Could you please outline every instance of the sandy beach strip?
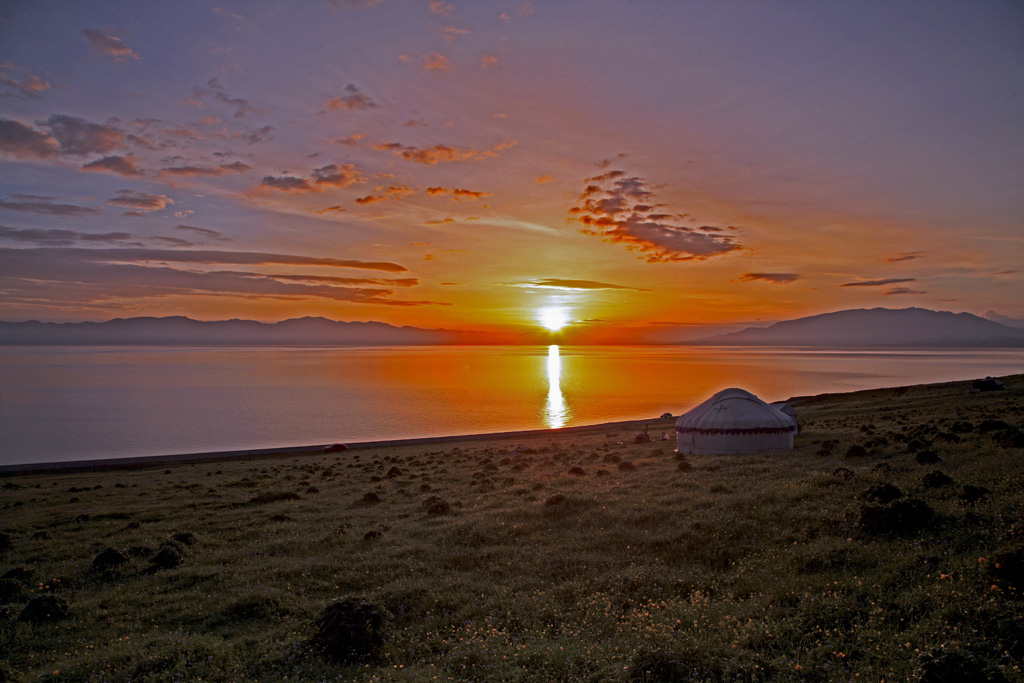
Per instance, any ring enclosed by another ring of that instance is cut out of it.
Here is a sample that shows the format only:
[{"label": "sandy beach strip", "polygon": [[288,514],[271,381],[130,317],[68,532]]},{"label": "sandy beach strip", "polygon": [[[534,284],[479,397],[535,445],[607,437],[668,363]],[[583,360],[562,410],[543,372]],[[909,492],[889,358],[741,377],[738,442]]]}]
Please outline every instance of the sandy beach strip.
[{"label": "sandy beach strip", "polygon": [[[145,456],[138,456],[0,465],[0,476],[54,472],[74,472],[148,468],[161,466],[237,460],[248,460],[324,453],[325,444],[300,446]],[[451,435],[344,443],[351,450],[472,442],[514,442],[518,440],[531,440],[541,437],[588,436],[596,433],[622,430],[632,440],[634,430],[641,431],[648,425],[651,431],[673,431],[675,419],[652,418],[648,420],[631,420],[569,427],[473,434]]]}]

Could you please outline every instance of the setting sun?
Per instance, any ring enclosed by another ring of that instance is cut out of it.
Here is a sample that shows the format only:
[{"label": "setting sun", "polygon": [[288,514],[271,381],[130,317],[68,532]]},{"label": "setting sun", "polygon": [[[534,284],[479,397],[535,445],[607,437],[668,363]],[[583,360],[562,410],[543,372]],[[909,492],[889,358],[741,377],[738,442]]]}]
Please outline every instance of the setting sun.
[{"label": "setting sun", "polygon": [[539,310],[539,316],[542,325],[552,332],[557,331],[564,327],[569,322],[566,309],[561,307],[547,307]]}]

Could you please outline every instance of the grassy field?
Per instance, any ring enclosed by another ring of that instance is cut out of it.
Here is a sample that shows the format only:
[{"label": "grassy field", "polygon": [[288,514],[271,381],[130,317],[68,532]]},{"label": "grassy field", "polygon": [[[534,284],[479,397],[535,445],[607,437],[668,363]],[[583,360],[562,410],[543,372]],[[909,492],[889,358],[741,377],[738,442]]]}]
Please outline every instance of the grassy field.
[{"label": "grassy field", "polygon": [[[133,470],[17,475],[0,480],[0,681],[427,681],[1021,681],[1024,652],[1024,376],[1013,376],[1004,392],[972,393],[965,382],[797,399],[802,429],[792,453],[676,457],[673,441],[633,444],[638,425],[568,430],[530,437],[352,450],[336,454],[294,455]],[[337,600],[355,597],[380,622],[363,660],[334,663],[315,645],[318,614]],[[673,433],[673,420],[651,420],[651,434]]]}]

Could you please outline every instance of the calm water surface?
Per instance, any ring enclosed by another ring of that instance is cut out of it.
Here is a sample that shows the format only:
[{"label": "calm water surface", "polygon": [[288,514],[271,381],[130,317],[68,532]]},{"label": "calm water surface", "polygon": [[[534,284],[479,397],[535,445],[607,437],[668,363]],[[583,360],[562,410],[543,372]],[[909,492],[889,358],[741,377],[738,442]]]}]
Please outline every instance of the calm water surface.
[{"label": "calm water surface", "polygon": [[801,395],[963,379],[1024,372],[1024,350],[816,350],[685,347],[550,347],[207,348],[0,347],[0,464],[199,452],[559,427],[682,413],[722,388],[738,385],[771,402]]}]

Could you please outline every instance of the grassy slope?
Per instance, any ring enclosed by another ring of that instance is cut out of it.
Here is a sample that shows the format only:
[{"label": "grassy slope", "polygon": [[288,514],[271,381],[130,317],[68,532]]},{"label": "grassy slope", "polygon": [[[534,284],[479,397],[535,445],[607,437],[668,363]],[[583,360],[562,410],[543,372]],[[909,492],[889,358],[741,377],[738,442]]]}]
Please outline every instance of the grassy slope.
[{"label": "grassy slope", "polygon": [[[973,395],[963,382],[797,399],[803,429],[793,453],[674,458],[673,442],[633,445],[634,426],[514,439],[359,450],[333,455],[292,456],[144,470],[6,477],[0,491],[0,525],[11,541],[0,568],[32,571],[24,593],[7,584],[6,607],[0,606],[0,667],[11,680],[161,681],[166,680],[393,680],[640,681],[638,662],[648,661],[652,680],[667,680],[684,665],[696,680],[918,680],[920,654],[943,646],[1010,680],[1022,680],[1024,605],[1020,594],[993,575],[994,556],[1023,542],[1024,449],[1006,444],[1004,430],[978,431],[986,418],[1024,427],[1024,376],[1016,376],[1005,391]],[[366,596],[392,613],[386,661],[360,666],[329,665],[305,649],[315,616],[326,604],[346,595]],[[859,526],[864,490],[884,481],[931,506],[936,516],[920,531],[865,533]],[[151,573],[145,550],[184,530],[196,534],[181,567]],[[71,617],[53,624],[31,625],[17,619],[30,596],[48,592],[69,601]],[[89,569],[94,556],[107,546],[126,551],[137,546],[129,564],[103,574]],[[964,484],[986,487],[991,494],[972,505],[958,500]],[[955,480],[949,487],[925,488],[921,478],[937,468]],[[434,495],[452,505],[450,514],[428,514],[424,503]],[[942,462],[921,466],[911,451],[935,450]],[[673,421],[651,421],[652,432],[671,431]],[[851,445],[866,446],[866,456],[846,457]],[[538,452],[512,455],[517,444]]]}]

